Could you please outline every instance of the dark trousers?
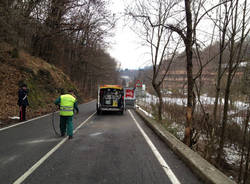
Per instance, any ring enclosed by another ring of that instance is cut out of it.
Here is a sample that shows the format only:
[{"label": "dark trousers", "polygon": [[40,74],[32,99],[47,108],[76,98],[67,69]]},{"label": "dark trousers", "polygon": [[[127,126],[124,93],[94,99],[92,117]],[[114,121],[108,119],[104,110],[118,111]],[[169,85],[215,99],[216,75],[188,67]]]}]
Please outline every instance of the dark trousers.
[{"label": "dark trousers", "polygon": [[66,128],[67,130],[67,135],[72,136],[73,136],[73,125],[72,120],[73,122],[73,116],[60,116],[60,129],[62,137],[64,134],[65,136]]},{"label": "dark trousers", "polygon": [[20,106],[20,114],[19,112],[20,119],[18,120],[22,121],[25,121],[26,119],[26,106]]}]

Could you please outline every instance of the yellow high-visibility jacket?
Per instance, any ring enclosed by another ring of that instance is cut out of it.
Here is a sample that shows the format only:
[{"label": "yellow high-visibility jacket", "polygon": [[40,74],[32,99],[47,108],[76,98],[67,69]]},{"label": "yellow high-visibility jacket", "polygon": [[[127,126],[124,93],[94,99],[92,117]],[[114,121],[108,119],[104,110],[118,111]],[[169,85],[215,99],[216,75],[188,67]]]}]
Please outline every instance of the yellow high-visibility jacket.
[{"label": "yellow high-visibility jacket", "polygon": [[74,107],[74,105],[76,101],[75,97],[73,97],[73,96],[69,94],[64,94],[66,95],[61,95],[60,98],[60,115],[63,116],[73,116],[74,112],[73,113]]}]

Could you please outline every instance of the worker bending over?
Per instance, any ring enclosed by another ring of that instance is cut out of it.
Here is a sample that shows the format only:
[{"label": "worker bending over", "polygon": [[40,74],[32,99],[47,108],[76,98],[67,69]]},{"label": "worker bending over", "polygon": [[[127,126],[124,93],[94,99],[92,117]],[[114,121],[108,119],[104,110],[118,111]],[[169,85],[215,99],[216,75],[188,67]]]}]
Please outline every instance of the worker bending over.
[{"label": "worker bending over", "polygon": [[75,98],[73,90],[69,90],[67,94],[62,95],[56,99],[55,104],[60,106],[60,130],[62,138],[64,135],[65,137],[66,127],[67,129],[67,135],[69,136],[69,140],[73,138],[73,120],[74,110],[75,108],[77,115],[79,111],[77,104],[76,98]]}]

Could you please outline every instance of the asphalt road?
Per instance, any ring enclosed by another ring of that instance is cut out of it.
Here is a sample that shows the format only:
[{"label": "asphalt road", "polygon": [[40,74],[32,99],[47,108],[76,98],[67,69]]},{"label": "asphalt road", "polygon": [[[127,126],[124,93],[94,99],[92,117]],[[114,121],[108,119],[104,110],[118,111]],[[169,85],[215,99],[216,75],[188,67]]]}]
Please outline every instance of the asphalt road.
[{"label": "asphalt road", "polygon": [[[40,184],[101,184],[105,183],[110,184],[168,184],[172,183],[191,184],[202,183],[168,147],[146,126],[133,110],[126,111],[123,115],[112,113],[108,113],[98,116],[96,114],[89,118],[95,111],[95,102],[80,105],[80,112],[74,120],[74,127],[78,129],[72,140],[55,136],[51,123],[51,115],[28,122],[24,124],[0,131],[0,184],[7,184],[11,183]],[[55,122],[58,123],[58,113],[55,117]]]}]

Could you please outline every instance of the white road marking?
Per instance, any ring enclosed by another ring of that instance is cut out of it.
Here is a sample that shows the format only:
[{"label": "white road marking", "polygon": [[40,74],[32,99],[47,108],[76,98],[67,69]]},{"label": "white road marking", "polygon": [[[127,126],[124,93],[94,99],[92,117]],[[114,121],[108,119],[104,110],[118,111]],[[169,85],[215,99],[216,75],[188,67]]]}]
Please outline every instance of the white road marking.
[{"label": "white road marking", "polygon": [[90,134],[90,136],[97,136],[103,134],[103,132],[98,132]]},{"label": "white road marking", "polygon": [[[0,132],[1,131],[14,127],[24,124],[25,124],[32,121],[45,117],[50,115],[53,113],[50,113],[45,115],[37,117],[36,117],[32,119],[19,123],[12,125],[2,128],[0,128]],[[92,101],[96,101],[94,100],[91,101],[83,104],[88,104],[94,102]],[[54,113],[58,113],[60,111],[57,111]]]},{"label": "white road marking", "polygon": [[1,158],[0,161],[0,162],[2,166],[8,163],[14,161],[17,157],[18,159],[19,155],[12,155],[14,156],[5,157]]},{"label": "white road marking", "polygon": [[[63,145],[68,138],[66,137],[64,138],[52,149],[46,154],[37,162],[21,176],[12,184],[20,184],[29,176],[46,160],[47,159],[60,147]],[[89,119],[93,117],[96,112],[95,112],[91,115],[83,122],[74,130],[74,134],[78,130],[85,124],[86,124]]]},{"label": "white road marking", "polygon": [[148,144],[156,157],[163,169],[166,174],[170,180],[173,184],[180,184],[180,182],[174,174],[170,168],[161,155],[157,149],[149,138],[143,130],[137,121],[134,116],[131,112],[132,111],[128,110],[132,118],[140,131]]},{"label": "white road marking", "polygon": [[21,142],[17,144],[21,145],[30,144],[35,144],[49,142],[54,142],[60,140],[57,138],[54,138],[50,139],[36,139],[36,140]]},{"label": "white road marking", "polygon": [[9,126],[2,128],[0,130],[1,131],[14,127],[24,124],[28,123],[28,122],[42,118],[48,116],[52,114],[53,113],[50,113],[48,114],[34,118],[23,122],[19,123]]}]

